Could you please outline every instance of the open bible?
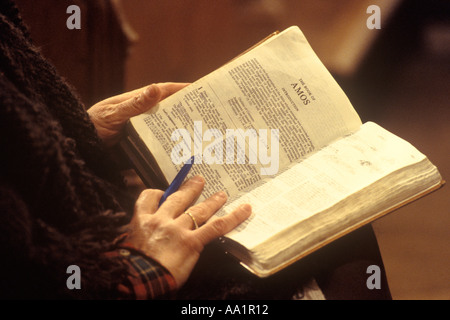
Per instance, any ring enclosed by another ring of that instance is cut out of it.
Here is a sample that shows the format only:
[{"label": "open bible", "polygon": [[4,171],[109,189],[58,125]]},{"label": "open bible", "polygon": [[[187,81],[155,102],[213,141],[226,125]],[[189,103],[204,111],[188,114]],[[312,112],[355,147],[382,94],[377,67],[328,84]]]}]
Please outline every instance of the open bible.
[{"label": "open bible", "polygon": [[121,144],[144,182],[150,187],[165,189],[191,155],[196,157],[190,175],[202,175],[207,182],[200,201],[223,189],[229,196],[228,202],[215,216],[224,215],[243,203],[250,203],[254,211],[251,217],[223,238],[224,249],[239,259],[244,266],[260,277],[268,276],[341,236],[388,213],[393,210],[440,187],[444,182],[436,167],[412,145],[372,122],[363,123],[345,94],[313,51],[300,29],[294,26],[269,37],[228,63],[164,100],[149,112],[130,119],[126,129],[127,134]]}]

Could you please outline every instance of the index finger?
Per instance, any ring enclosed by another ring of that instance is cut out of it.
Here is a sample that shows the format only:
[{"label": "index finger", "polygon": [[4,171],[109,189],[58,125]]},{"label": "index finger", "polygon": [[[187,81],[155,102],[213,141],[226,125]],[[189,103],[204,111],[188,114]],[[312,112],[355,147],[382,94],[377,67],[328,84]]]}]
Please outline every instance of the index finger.
[{"label": "index finger", "polygon": [[195,176],[187,181],[174,193],[168,197],[155,214],[164,214],[174,218],[178,216],[185,211],[187,207],[191,205],[194,201],[198,199],[204,187],[205,181],[201,176]]}]

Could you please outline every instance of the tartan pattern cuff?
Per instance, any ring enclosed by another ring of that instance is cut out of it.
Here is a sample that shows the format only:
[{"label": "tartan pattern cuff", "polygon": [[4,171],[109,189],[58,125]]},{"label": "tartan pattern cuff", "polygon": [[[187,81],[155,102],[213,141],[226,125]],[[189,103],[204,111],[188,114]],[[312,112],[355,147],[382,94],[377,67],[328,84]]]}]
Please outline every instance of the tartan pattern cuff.
[{"label": "tartan pattern cuff", "polygon": [[109,253],[109,257],[115,257],[120,258],[128,267],[129,272],[126,283],[123,283],[119,285],[118,289],[121,295],[129,299],[145,300],[148,299],[170,299],[176,289],[176,283],[169,271],[158,263],[132,247],[127,245],[122,245],[116,250]]}]

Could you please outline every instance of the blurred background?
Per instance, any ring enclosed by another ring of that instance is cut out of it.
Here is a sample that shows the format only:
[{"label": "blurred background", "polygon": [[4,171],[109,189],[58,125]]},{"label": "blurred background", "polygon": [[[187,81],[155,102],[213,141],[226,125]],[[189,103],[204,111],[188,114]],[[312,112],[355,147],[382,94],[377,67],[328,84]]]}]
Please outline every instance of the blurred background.
[{"label": "blurred background", "polygon": [[[346,92],[363,121],[374,121],[410,142],[431,159],[446,180],[450,182],[450,2],[446,0],[367,0],[344,0],[338,1],[316,0],[167,0],[163,1],[149,0],[55,0],[37,1],[17,0],[25,21],[29,25],[32,37],[41,50],[76,88],[87,106],[112,95],[156,82],[174,81],[191,82],[214,70],[274,31],[280,31],[292,25],[298,25],[320,58]],[[394,299],[450,299],[450,187],[448,184],[439,190],[374,222],[373,225],[386,269],[391,294]],[[73,4],[80,6],[82,26],[81,30],[66,29],[67,7]],[[369,30],[365,24],[370,15],[366,11],[370,5],[378,5],[381,10],[381,29]]]}]

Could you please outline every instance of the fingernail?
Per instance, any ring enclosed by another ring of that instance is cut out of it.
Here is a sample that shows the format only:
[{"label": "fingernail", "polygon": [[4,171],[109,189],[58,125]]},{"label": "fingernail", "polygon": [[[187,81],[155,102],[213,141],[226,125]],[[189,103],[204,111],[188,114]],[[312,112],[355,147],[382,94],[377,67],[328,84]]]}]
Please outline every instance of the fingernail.
[{"label": "fingernail", "polygon": [[251,205],[247,204],[241,204],[239,208],[245,212],[250,213],[252,210]]},{"label": "fingernail", "polygon": [[223,191],[221,191],[217,193],[216,194],[215,196],[219,198],[226,198],[227,196],[227,194]]},{"label": "fingernail", "polygon": [[204,183],[204,181],[203,177],[199,176],[193,176],[195,177],[191,178],[192,181],[198,183]]}]

